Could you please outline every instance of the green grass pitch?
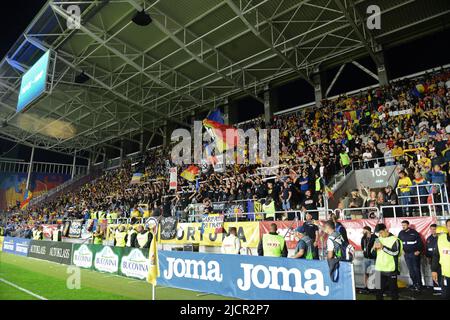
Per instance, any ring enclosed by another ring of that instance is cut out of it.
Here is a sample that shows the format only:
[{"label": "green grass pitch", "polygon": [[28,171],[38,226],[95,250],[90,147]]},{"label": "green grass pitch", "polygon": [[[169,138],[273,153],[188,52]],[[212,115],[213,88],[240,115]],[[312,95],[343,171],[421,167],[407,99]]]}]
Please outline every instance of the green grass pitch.
[{"label": "green grass pitch", "polygon": [[[68,276],[67,270],[68,266],[43,260],[34,259],[0,252],[0,300],[35,300],[40,298],[34,296],[15,287],[16,286],[49,300],[152,300],[152,286],[144,281],[85,269],[81,269],[81,289],[69,289],[66,283]],[[156,300],[230,300],[234,298],[167,287],[156,286]],[[428,294],[424,296],[417,296],[412,298],[404,294],[405,290],[401,290],[400,299],[412,300],[417,299],[439,299]],[[357,294],[357,300],[374,300],[374,295]],[[5,283],[2,279],[10,283]]]}]

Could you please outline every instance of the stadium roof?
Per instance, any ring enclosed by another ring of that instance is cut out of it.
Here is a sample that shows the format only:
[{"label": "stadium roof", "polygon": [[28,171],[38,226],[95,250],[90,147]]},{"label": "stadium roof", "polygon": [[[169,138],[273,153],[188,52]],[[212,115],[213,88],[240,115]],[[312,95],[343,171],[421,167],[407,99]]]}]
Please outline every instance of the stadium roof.
[{"label": "stadium roof", "polygon": [[[376,61],[378,50],[442,29],[444,22],[450,20],[449,0],[253,0],[156,0],[140,1],[111,0],[107,1],[48,1],[0,63],[0,122],[4,119],[8,122],[0,127],[0,134],[13,140],[57,151],[70,152],[89,149],[107,144],[120,137],[130,139],[142,129],[162,135],[161,127],[168,121],[183,126],[194,110],[207,110],[232,98],[248,95],[262,102],[260,93],[267,84],[301,77],[311,84],[311,74],[318,68],[325,69],[368,54]],[[21,76],[48,49],[52,51],[51,66],[51,91],[24,113],[15,113]],[[381,7],[381,30],[369,30],[365,24],[367,6],[375,4]],[[66,7],[72,3],[81,8],[82,20],[80,29],[68,29]],[[152,23],[144,28],[130,21],[142,7],[152,17]],[[90,79],[82,85],[73,82],[82,70]]]}]

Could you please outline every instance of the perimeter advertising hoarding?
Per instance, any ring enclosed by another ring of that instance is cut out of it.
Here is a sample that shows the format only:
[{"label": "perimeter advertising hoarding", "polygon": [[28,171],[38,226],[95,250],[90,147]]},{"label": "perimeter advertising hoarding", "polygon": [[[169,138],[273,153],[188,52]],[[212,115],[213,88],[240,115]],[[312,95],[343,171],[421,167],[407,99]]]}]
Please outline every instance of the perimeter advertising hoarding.
[{"label": "perimeter advertising hoarding", "polygon": [[51,241],[31,240],[28,252],[28,257],[38,258],[39,259],[46,260],[63,264],[69,265],[71,264],[72,250],[72,245],[71,243]]},{"label": "perimeter advertising hoarding", "polygon": [[30,242],[32,240],[28,239],[12,237],[4,237],[3,244],[3,251],[5,252],[14,254],[22,256],[27,256]]},{"label": "perimeter advertising hoarding", "polygon": [[158,285],[209,293],[251,300],[355,300],[355,294],[353,272],[353,267],[351,263],[345,262],[340,262],[338,282],[333,282],[330,277],[329,267],[327,261],[236,255],[210,254],[169,251],[159,251],[160,276],[158,280]]},{"label": "perimeter advertising hoarding", "polygon": [[46,91],[48,69],[50,58],[50,51],[47,51],[22,77],[22,79],[19,93],[17,107],[16,111],[19,112],[26,108],[30,104],[34,101],[41,96],[42,93]]},{"label": "perimeter advertising hoarding", "polygon": [[129,248],[123,248],[121,256],[119,274],[124,276],[138,279],[145,280],[148,274],[149,265],[149,261],[148,257],[149,249]]}]

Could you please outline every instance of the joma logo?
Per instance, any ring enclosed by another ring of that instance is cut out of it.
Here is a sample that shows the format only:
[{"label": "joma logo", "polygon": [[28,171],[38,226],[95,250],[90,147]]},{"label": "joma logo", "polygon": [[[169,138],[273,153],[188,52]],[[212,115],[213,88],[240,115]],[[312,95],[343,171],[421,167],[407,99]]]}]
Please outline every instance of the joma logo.
[{"label": "joma logo", "polygon": [[164,272],[164,277],[169,280],[173,277],[198,279],[203,280],[222,282],[223,276],[220,271],[220,264],[216,261],[210,261],[206,264],[204,261],[200,261],[187,259],[177,259],[168,257],[167,260],[168,264],[168,268]]},{"label": "joma logo", "polygon": [[[247,264],[243,263],[240,265],[244,272],[243,278],[238,279],[237,282],[239,289],[246,291],[250,290],[252,286],[261,289],[269,288],[270,289],[314,295],[318,294],[322,296],[327,296],[329,293],[329,287],[325,285],[323,275],[321,271],[314,269],[305,269],[303,276],[299,269],[295,268],[287,269],[285,267],[281,267]],[[306,281],[302,282],[304,278]]]}]

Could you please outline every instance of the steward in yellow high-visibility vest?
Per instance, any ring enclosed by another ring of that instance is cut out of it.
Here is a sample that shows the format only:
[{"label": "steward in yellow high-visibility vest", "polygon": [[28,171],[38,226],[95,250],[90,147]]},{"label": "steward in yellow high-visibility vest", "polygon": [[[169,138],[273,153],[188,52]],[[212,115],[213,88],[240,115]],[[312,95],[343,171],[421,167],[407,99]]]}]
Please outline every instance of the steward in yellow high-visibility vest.
[{"label": "steward in yellow high-visibility vest", "polygon": [[141,248],[149,248],[152,240],[153,240],[153,235],[149,230],[145,230],[143,226],[141,225],[139,225],[137,231],[136,239],[135,242],[134,247]]},{"label": "steward in yellow high-visibility vest", "polygon": [[33,240],[43,240],[43,227],[41,226],[40,225],[37,229],[33,230]]},{"label": "steward in yellow high-visibility vest", "polygon": [[133,247],[135,243],[136,235],[137,237],[137,232],[134,227],[135,226],[131,225],[127,233],[128,237],[127,236],[127,241],[126,246],[129,247]]},{"label": "steward in yellow high-visibility vest", "polygon": [[127,238],[127,234],[123,225],[121,225],[117,231],[116,231],[114,239],[114,246],[121,247],[125,247],[126,245]]},{"label": "steward in yellow high-visibility vest", "polygon": [[269,198],[267,198],[265,203],[262,206],[262,210],[265,214],[265,220],[270,220],[274,221],[275,219],[275,214],[276,210],[275,207],[275,203],[273,199]]},{"label": "steward in yellow high-visibility vest", "polygon": [[376,234],[378,231],[379,236],[374,245],[372,250],[376,250],[376,256],[375,269],[380,275],[379,285],[376,296],[378,300],[382,300],[385,292],[389,291],[393,300],[398,300],[398,292],[397,277],[399,274],[399,259],[402,254],[402,242],[396,237],[389,232],[384,224],[378,224],[375,229]]},{"label": "steward in yellow high-visibility vest", "polygon": [[441,233],[438,237],[437,246],[433,253],[431,269],[432,273],[432,278],[435,283],[438,283],[438,273],[440,268],[442,276],[441,279],[442,299],[446,300],[450,300],[450,219],[446,219],[446,232]]},{"label": "steward in yellow high-visibility vest", "polygon": [[52,236],[52,241],[62,241],[61,232],[59,228],[54,230],[53,229]]},{"label": "steward in yellow high-visibility vest", "polygon": [[102,245],[103,243],[103,233],[101,229],[99,228],[98,227],[96,231],[93,235],[93,244],[98,244]]},{"label": "steward in yellow high-visibility vest", "polygon": [[343,167],[349,166],[347,165],[350,165],[350,158],[348,154],[344,151],[343,151],[339,154],[340,158],[341,164]]},{"label": "steward in yellow high-visibility vest", "polygon": [[106,215],[105,211],[101,210],[102,211],[99,211],[97,215],[97,219],[105,219],[106,217]]},{"label": "steward in yellow high-visibility vest", "polygon": [[92,211],[90,215],[90,218],[94,220],[94,219],[98,219],[98,211]]},{"label": "steward in yellow high-visibility vest", "polygon": [[264,234],[258,246],[258,255],[262,256],[277,257],[287,257],[288,252],[286,244],[283,236],[277,234],[277,226],[274,222],[270,226],[270,233]]}]

